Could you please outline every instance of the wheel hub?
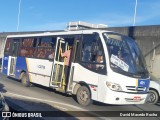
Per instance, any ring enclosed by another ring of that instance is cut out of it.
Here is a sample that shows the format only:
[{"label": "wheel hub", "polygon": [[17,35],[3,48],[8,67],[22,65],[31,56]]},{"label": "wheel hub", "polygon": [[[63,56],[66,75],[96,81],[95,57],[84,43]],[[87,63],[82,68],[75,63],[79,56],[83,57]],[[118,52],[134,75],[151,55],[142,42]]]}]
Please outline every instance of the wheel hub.
[{"label": "wheel hub", "polygon": [[86,91],[84,90],[80,92],[80,99],[83,101],[87,101],[88,99],[88,95]]},{"label": "wheel hub", "polygon": [[149,102],[153,102],[156,98],[155,94],[151,93],[150,92],[148,100]]}]

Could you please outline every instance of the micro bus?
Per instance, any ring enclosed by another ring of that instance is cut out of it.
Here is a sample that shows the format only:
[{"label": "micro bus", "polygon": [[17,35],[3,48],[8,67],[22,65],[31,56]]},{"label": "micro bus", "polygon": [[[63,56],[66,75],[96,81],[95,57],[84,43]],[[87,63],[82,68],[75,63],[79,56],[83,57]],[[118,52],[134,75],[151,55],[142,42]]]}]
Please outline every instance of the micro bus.
[{"label": "micro bus", "polygon": [[[43,86],[50,87],[59,91],[76,96],[78,103],[85,106],[90,104],[93,100],[109,104],[142,104],[146,102],[148,91],[149,89],[150,77],[146,67],[145,61],[138,46],[134,40],[124,35],[110,31],[102,30],[94,30],[80,30],[72,31],[50,32],[39,33],[35,34],[15,35],[7,36],[2,64],[2,73],[14,78],[21,80],[22,84],[26,86],[30,86],[32,84],[38,84]],[[69,49],[69,45],[72,47],[70,55],[69,75],[64,70],[65,66],[66,58],[61,56],[61,52],[64,52]]]}]

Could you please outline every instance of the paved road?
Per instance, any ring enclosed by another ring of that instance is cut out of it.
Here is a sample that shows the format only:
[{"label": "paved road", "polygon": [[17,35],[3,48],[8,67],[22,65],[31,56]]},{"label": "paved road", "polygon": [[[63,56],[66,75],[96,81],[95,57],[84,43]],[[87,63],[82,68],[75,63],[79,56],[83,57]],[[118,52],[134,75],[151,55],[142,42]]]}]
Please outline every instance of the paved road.
[{"label": "paved road", "polygon": [[[0,75],[0,86],[1,90],[5,96],[6,96],[7,100],[12,101],[16,106],[17,104],[20,106],[20,110],[25,108],[25,110],[32,111],[55,111],[59,110],[64,111],[160,111],[160,104],[152,105],[147,104],[141,105],[110,105],[97,102],[94,102],[93,105],[92,105],[85,107],[79,105],[71,96],[67,95],[54,91],[54,90],[39,86],[28,87],[24,87],[21,83],[16,80],[9,78],[1,74]],[[131,117],[133,118],[127,117],[108,117],[106,118],[110,120],[133,119],[137,120],[138,119],[143,120],[141,119],[148,120],[152,120],[150,119],[156,120],[160,120],[160,118],[156,117]],[[100,119],[104,119],[102,116],[103,112],[91,112],[89,113],[100,117],[98,118]]]}]

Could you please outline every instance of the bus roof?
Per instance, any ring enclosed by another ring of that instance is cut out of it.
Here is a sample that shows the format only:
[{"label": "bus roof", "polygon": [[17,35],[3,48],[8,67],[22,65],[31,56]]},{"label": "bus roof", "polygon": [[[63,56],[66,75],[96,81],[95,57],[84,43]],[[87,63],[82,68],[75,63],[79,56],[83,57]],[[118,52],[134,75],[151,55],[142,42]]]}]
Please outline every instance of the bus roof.
[{"label": "bus roof", "polygon": [[83,30],[69,31],[65,30],[67,31],[56,32],[58,31],[54,32],[47,32],[37,33],[29,34],[31,33],[27,34],[15,35],[8,35],[7,38],[11,38],[26,37],[32,37],[41,36],[45,36],[60,35],[65,35],[78,34],[82,34],[82,33],[86,34],[90,34],[94,32],[99,32],[97,33],[102,32],[112,32],[107,30],[101,30],[93,29],[91,30]]}]

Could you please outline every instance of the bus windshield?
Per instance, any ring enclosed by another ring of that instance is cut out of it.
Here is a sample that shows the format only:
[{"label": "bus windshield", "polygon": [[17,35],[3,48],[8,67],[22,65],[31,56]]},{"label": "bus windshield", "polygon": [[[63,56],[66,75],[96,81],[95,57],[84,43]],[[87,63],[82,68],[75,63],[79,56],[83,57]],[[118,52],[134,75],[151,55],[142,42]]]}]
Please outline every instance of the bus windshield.
[{"label": "bus windshield", "polygon": [[129,75],[129,76],[145,78],[148,77],[148,70],[147,72],[145,61],[138,46],[134,40],[126,36],[115,33],[106,32],[102,34],[104,35],[103,36],[105,41],[108,49],[108,53],[110,58],[110,65],[112,69],[116,72],[123,74]]}]

